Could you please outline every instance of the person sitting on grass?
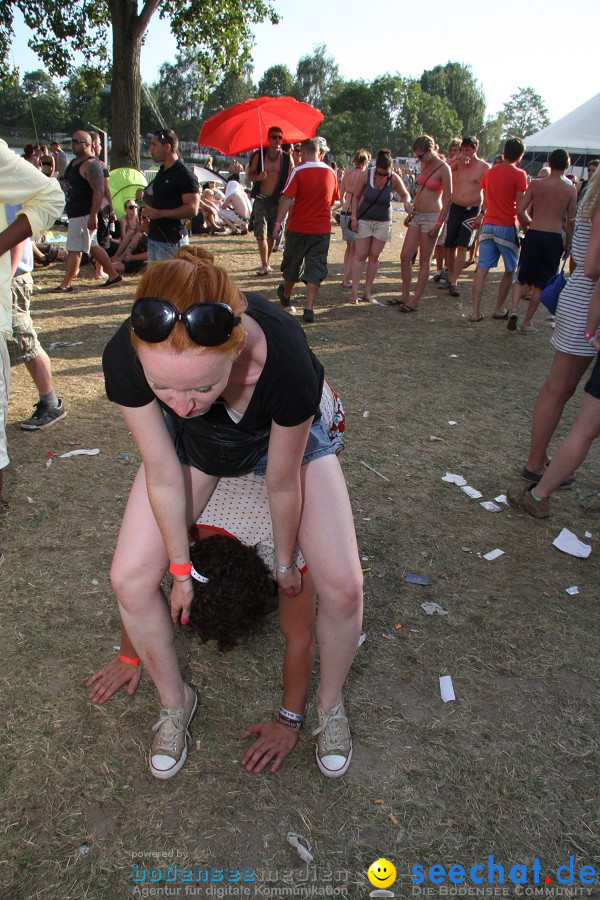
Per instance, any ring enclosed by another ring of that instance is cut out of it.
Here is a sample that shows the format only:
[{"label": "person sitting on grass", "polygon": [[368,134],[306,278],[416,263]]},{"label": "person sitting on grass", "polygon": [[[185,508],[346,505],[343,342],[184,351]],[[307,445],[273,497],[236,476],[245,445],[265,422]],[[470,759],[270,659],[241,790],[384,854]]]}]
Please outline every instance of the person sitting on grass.
[{"label": "person sitting on grass", "polygon": [[129,231],[121,243],[119,249],[112,260],[115,270],[122,274],[134,274],[143,269],[147,262],[148,258],[148,238],[149,224],[148,220],[142,220],[137,231]]}]

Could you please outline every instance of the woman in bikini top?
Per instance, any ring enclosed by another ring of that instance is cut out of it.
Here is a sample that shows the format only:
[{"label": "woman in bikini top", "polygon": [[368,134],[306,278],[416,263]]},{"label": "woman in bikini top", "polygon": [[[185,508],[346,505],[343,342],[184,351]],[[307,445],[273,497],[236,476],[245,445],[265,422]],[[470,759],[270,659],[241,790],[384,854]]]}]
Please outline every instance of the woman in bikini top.
[{"label": "woman in bikini top", "polygon": [[[417,181],[418,187],[407,222],[408,226],[401,253],[402,297],[390,302],[399,307],[401,312],[409,313],[416,311],[421,296],[428,282],[431,260],[437,239],[450,208],[452,197],[452,178],[450,166],[438,155],[434,139],[428,135],[420,135],[413,144],[413,152],[420,164],[420,173]],[[419,272],[413,296],[411,298],[412,260],[417,250],[419,251]]]}]

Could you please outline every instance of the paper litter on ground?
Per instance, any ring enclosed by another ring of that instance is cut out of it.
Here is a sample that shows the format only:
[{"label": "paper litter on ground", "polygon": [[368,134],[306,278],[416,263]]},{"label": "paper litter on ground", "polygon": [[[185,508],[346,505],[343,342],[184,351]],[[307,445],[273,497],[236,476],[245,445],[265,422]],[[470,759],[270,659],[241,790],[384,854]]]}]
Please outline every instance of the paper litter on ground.
[{"label": "paper litter on ground", "polygon": [[458,425],[458,422],[454,420],[448,420],[448,424],[449,426],[453,426]]},{"label": "paper litter on ground", "polygon": [[432,602],[424,602],[420,604],[426,615],[433,615],[435,614],[443,616],[447,616],[449,613],[436,603]]},{"label": "paper litter on ground", "polygon": [[501,494],[494,498],[494,500],[498,503],[502,503],[509,506],[506,494]]},{"label": "paper litter on ground", "polygon": [[432,582],[430,576],[417,573],[406,573],[405,580],[407,583],[421,585],[428,585]]},{"label": "paper litter on ground", "polygon": [[570,595],[575,595],[579,594],[579,590],[577,586],[572,586],[568,588],[567,587],[566,592]]},{"label": "paper litter on ground", "polygon": [[592,549],[590,545],[585,544],[578,539],[576,535],[564,527],[561,532],[553,542],[553,546],[570,555],[580,558],[587,558],[590,554]]},{"label": "paper litter on ground", "polygon": [[482,493],[471,486],[467,484],[460,487],[466,495],[473,499],[480,499],[483,495]]},{"label": "paper litter on ground", "polygon": [[441,480],[450,483],[455,484],[460,487],[467,485],[467,481],[460,475],[447,472],[442,478]]},{"label": "paper litter on ground", "polygon": [[441,698],[444,703],[450,702],[456,700],[451,675],[443,675],[445,676],[440,676],[439,681]]},{"label": "paper litter on ground", "polygon": [[100,450],[97,448],[95,449],[80,449],[74,450],[60,454],[60,458],[67,458],[81,455],[85,455],[94,456],[99,454]]},{"label": "paper litter on ground", "polygon": [[590,531],[586,531],[584,534],[584,537],[590,539],[588,538],[592,538],[593,535],[592,534]]},{"label": "paper litter on ground", "polygon": [[458,359],[459,358],[458,354],[451,354],[449,358],[456,359]]},{"label": "paper litter on ground", "polygon": [[368,410],[363,412],[363,418],[365,418],[369,417],[369,412]]},{"label": "paper litter on ground", "polygon": [[[313,862],[313,857],[310,852],[311,846],[307,839],[303,836],[293,832],[288,832],[287,837],[288,842],[297,852],[302,861],[308,863]],[[308,846],[308,848],[304,846],[300,842],[300,840],[304,841]]]},{"label": "paper litter on ground", "polygon": [[479,504],[486,510],[492,512],[502,512],[501,507],[496,503],[492,501],[483,501]]},{"label": "paper litter on ground", "polygon": [[358,640],[358,647],[361,647],[363,643],[364,643],[366,639],[366,635],[365,633],[361,633]]},{"label": "paper litter on ground", "polygon": [[429,441],[432,442],[444,442],[446,441],[442,438],[435,435],[430,435],[429,437]]},{"label": "paper litter on ground", "polygon": [[502,555],[506,552],[498,548],[497,548],[483,555],[483,558],[489,561],[493,561],[494,560]]}]

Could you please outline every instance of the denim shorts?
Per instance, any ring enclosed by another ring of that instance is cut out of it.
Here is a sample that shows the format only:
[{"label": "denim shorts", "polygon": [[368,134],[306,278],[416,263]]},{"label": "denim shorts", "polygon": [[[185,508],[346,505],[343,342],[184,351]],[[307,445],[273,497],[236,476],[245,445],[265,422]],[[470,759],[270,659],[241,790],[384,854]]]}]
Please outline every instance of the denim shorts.
[{"label": "denim shorts", "polygon": [[[321,420],[311,426],[304,454],[302,460],[302,465],[306,464],[327,455],[335,454],[339,451],[341,444],[341,439],[337,438],[331,439],[325,430]],[[266,472],[268,456],[268,451],[258,461],[253,470],[254,475],[264,476]]]},{"label": "denim shorts", "polygon": [[189,244],[189,238],[186,236],[176,243],[170,243],[162,241],[158,241],[151,239],[148,240],[148,262],[168,260],[173,258],[176,251],[181,247]]}]

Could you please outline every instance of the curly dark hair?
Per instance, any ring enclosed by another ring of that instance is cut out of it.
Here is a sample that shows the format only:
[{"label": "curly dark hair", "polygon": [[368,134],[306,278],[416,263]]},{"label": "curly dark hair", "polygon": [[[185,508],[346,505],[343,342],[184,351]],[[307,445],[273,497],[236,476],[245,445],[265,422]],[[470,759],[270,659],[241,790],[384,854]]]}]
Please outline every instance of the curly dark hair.
[{"label": "curly dark hair", "polygon": [[217,535],[195,542],[191,548],[191,560],[195,569],[210,579],[207,585],[194,580],[194,602],[191,609],[189,624],[203,643],[214,639],[221,651],[230,650],[261,628],[267,615],[278,608],[278,597],[276,584],[255,550],[242,544],[238,541],[222,535]]}]

